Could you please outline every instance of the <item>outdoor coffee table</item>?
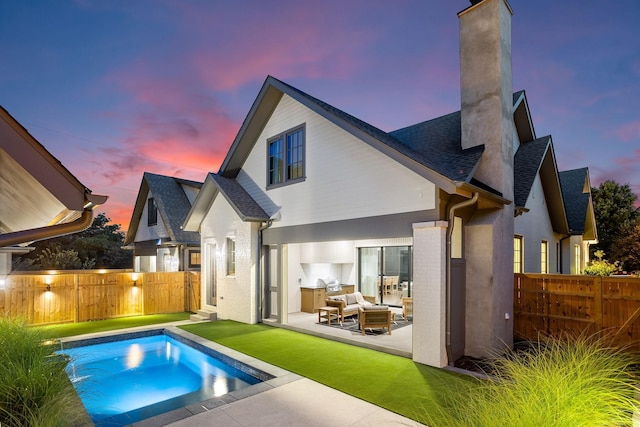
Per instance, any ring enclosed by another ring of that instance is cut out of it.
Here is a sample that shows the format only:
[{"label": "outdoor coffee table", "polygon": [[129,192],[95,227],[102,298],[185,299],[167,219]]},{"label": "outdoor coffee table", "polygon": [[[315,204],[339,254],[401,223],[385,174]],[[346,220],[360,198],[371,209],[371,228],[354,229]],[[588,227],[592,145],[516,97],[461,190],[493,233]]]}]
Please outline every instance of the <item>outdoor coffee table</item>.
[{"label": "outdoor coffee table", "polygon": [[323,307],[318,308],[318,323],[322,323],[322,319],[327,319],[327,324],[329,324],[330,326],[332,320],[335,319],[339,319],[339,311],[337,307],[334,307],[327,306]]}]

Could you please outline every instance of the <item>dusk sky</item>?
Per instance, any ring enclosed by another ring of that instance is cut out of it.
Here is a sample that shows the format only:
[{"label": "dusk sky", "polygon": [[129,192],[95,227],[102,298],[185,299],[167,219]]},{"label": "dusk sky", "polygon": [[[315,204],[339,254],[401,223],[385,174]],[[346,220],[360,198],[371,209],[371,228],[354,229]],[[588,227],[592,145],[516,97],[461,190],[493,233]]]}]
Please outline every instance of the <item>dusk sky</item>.
[{"label": "dusk sky", "polygon": [[[390,131],[459,110],[458,12],[469,6],[468,0],[209,0],[128,0],[24,1],[2,0],[0,18],[0,104],[94,193],[111,196],[106,204],[97,208],[126,230],[144,171],[201,181],[217,170],[267,75],[280,79],[383,130]],[[593,186],[608,178],[630,186],[640,196],[640,2],[636,0],[509,0],[514,12],[512,23],[514,91],[526,89],[537,137],[552,135],[560,171],[588,166]]]}]

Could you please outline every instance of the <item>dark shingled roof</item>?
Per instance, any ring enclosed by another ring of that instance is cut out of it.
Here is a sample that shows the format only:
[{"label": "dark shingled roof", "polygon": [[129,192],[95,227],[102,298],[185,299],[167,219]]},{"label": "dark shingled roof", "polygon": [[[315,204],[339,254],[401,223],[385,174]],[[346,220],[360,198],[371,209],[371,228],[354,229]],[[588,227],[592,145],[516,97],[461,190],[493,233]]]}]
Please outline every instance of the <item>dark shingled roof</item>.
[{"label": "dark shingled roof", "polygon": [[216,182],[218,189],[225,197],[243,220],[252,221],[267,221],[269,217],[262,208],[240,184],[234,179],[226,178],[218,174],[210,173],[209,176]]},{"label": "dark shingled roof", "polygon": [[484,150],[484,146],[479,146],[464,150],[461,149],[461,115],[459,111],[444,116],[423,122],[391,132],[391,135],[419,154],[421,159],[428,159],[428,163],[422,163],[454,181],[460,181],[469,182]]},{"label": "dark shingled roof", "polygon": [[516,207],[524,207],[529,196],[532,186],[541,166],[544,157],[551,143],[551,136],[546,136],[529,142],[521,144],[516,153],[514,159],[514,202]]},{"label": "dark shingled roof", "polygon": [[145,171],[143,178],[147,183],[150,192],[153,196],[162,219],[173,242],[177,243],[192,244],[200,244],[200,236],[198,232],[190,232],[184,231],[180,228],[192,206],[181,185],[187,185],[200,189],[203,183],[178,178],[154,174]]},{"label": "dark shingled roof", "polygon": [[460,118],[459,112],[424,122],[388,133],[377,128],[294,87],[274,78],[280,83],[308,99],[321,108],[347,122],[406,156],[453,181],[462,181],[469,182],[484,149],[482,146],[462,151],[460,144],[461,137]]},{"label": "dark shingled roof", "polygon": [[588,168],[582,168],[568,171],[559,172],[559,175],[569,227],[571,233],[584,233],[590,193],[584,193],[584,186],[587,178]]}]

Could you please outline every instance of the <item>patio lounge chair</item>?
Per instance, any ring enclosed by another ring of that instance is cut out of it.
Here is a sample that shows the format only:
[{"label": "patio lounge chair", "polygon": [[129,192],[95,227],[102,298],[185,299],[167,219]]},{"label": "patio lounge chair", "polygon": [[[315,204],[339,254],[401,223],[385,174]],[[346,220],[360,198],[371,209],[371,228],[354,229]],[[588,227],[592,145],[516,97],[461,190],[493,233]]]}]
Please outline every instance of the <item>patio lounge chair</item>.
[{"label": "patio lounge chair", "polygon": [[365,333],[365,328],[387,328],[388,334],[391,335],[391,327],[392,311],[386,306],[366,306],[359,309],[358,314],[359,326],[363,336]]},{"label": "patio lounge chair", "polygon": [[413,316],[413,301],[412,297],[403,297],[402,300],[402,316],[404,320],[408,320],[408,318]]}]

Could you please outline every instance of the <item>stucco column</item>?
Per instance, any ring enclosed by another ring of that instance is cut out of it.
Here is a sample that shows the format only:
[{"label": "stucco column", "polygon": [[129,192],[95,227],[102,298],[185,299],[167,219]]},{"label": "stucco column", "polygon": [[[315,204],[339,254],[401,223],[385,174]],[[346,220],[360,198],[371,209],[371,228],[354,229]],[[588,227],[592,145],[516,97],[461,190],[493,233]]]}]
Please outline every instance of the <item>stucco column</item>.
[{"label": "stucco column", "polygon": [[444,221],[435,221],[413,224],[413,301],[414,305],[413,324],[413,360],[420,363],[436,367],[445,367],[448,363],[446,352],[446,234],[448,222]]}]

